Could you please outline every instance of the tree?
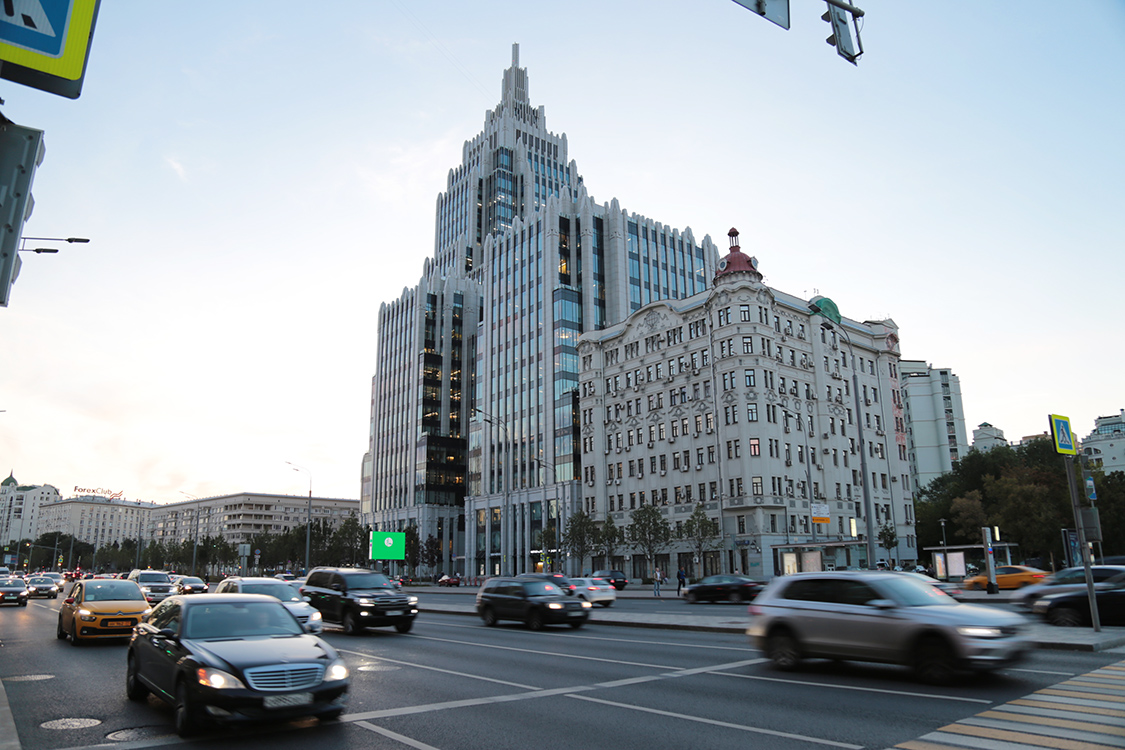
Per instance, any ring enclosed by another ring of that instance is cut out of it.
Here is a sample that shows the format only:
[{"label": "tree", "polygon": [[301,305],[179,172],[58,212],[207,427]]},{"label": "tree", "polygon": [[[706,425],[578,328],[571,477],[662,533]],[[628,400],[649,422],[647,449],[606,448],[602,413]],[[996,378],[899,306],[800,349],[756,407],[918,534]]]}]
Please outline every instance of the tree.
[{"label": "tree", "polygon": [[579,511],[571,515],[568,519],[560,541],[560,550],[576,559],[579,571],[584,570],[584,561],[587,556],[597,545],[598,528],[592,518],[584,511]]},{"label": "tree", "polygon": [[547,566],[546,571],[553,571],[555,562],[552,552],[557,549],[558,543],[555,522],[551,519],[542,529],[539,534],[539,545],[541,552],[541,559],[545,561]]},{"label": "tree", "polygon": [[409,575],[415,575],[421,558],[421,545],[420,538],[417,526],[413,522],[404,528],[405,536],[405,563],[408,569]]},{"label": "tree", "polygon": [[707,515],[703,503],[699,502],[688,519],[684,522],[681,534],[681,539],[688,541],[695,555],[699,560],[703,560],[705,552],[717,549],[722,546],[722,539],[719,529],[718,522]]},{"label": "tree", "polygon": [[420,551],[420,557],[422,564],[431,570],[431,572],[436,572],[436,567],[441,559],[442,548],[440,540],[430,534],[422,545]]},{"label": "tree", "polygon": [[657,507],[653,505],[645,505],[630,513],[631,523],[628,529],[628,540],[630,545],[644,556],[648,562],[650,569],[654,566],[655,556],[668,547],[672,540],[672,529],[667,520]]},{"label": "tree", "polygon": [[880,547],[885,548],[888,560],[891,556],[891,551],[897,548],[898,542],[897,532],[894,525],[889,522],[885,522],[881,527],[877,534]]},{"label": "tree", "polygon": [[612,559],[618,548],[625,544],[624,530],[617,527],[612,517],[607,515],[606,521],[598,531],[594,548],[605,557],[605,564],[607,568],[612,566]]},{"label": "tree", "polygon": [[964,543],[976,543],[981,540],[980,528],[988,525],[987,518],[983,505],[981,492],[977,490],[972,490],[962,497],[955,498],[952,503],[951,510],[951,515],[956,536]]}]

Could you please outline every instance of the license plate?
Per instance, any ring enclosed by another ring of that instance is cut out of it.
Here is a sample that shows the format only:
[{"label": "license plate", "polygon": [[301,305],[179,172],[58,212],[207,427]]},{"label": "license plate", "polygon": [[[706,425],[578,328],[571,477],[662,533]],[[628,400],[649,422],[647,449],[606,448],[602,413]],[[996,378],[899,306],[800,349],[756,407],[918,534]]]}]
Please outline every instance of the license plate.
[{"label": "license plate", "polygon": [[385,613],[386,616],[401,616],[404,612],[401,610],[390,610]]},{"label": "license plate", "polygon": [[312,703],[313,699],[312,693],[307,692],[282,695],[272,695],[263,697],[263,706],[266,708],[279,708],[306,705]]},{"label": "license plate", "polygon": [[581,611],[571,611],[567,613],[571,617],[580,617],[584,615],[585,614]]},{"label": "license plate", "polygon": [[129,627],[131,624],[131,622],[127,620],[115,620],[111,621],[105,621],[103,624],[104,627],[111,628],[118,628]]}]

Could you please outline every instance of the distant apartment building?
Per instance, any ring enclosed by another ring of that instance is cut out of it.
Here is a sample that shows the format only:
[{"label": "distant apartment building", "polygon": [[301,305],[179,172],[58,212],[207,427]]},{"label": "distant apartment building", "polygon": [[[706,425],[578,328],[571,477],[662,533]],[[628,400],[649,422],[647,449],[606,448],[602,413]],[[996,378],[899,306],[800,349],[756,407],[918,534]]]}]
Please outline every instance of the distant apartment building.
[{"label": "distant apartment building", "polygon": [[67,534],[73,536],[76,540],[92,544],[97,548],[129,540],[147,540],[152,537],[149,525],[151,512],[157,507],[154,503],[93,495],[85,495],[59,500],[42,507],[41,532]]},{"label": "distant apartment building", "polygon": [[[665,571],[684,568],[695,576],[739,570],[761,579],[797,570],[874,564],[866,550],[867,529],[893,528],[898,541],[889,550],[877,545],[875,555],[906,564],[918,560],[897,327],[892,320],[860,322],[848,319],[831,328],[823,327],[824,318],[811,314],[809,301],[766,286],[754,260],[740,251],[736,230],[731,230],[731,252],[720,261],[712,288],[681,300],[650,301],[618,324],[579,337],[580,387],[581,508],[601,523],[610,516],[618,527],[628,527],[632,512],[646,505],[656,506],[676,531],[700,504],[722,532],[720,544],[699,561],[687,542],[676,542],[654,562]],[[650,564],[634,551],[600,563],[639,576],[651,575]]]},{"label": "distant apartment building", "polygon": [[1003,430],[986,422],[980,424],[973,432],[972,449],[984,452],[992,449],[996,447],[1008,446],[1009,444],[1005,438]]},{"label": "distant apartment building", "polygon": [[1090,466],[1100,468],[1106,473],[1125,471],[1125,410],[1121,410],[1119,414],[1095,418],[1095,428],[1081,443],[1081,452],[1088,460]]},{"label": "distant apartment building", "polygon": [[237,494],[190,500],[154,507],[151,516],[151,539],[166,544],[177,544],[210,536],[219,537],[232,544],[248,542],[254,537],[265,534],[279,535],[306,524],[310,516],[314,524],[323,523],[336,530],[346,519],[359,516],[359,501],[354,499],[312,498],[307,497],[243,492]]},{"label": "distant apartment building", "polygon": [[20,485],[12,474],[0,483],[0,540],[6,544],[24,539],[35,540],[41,532],[43,507],[58,500],[60,496],[58,489],[51,485]]},{"label": "distant apartment building", "polygon": [[924,361],[904,360],[900,362],[900,371],[904,409],[907,425],[908,449],[913,485],[917,488],[922,488],[935,478],[952,470],[953,465],[969,451],[959,377],[947,368],[936,368]]}]

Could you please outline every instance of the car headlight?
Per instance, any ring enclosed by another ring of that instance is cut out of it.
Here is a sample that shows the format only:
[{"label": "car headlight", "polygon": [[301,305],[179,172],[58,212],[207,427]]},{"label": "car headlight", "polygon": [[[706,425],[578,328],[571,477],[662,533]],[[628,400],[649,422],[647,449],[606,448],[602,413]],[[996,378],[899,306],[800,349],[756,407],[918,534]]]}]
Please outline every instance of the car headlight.
[{"label": "car headlight", "polygon": [[592,604],[589,602],[584,600],[581,603],[582,608],[587,609],[588,609],[592,608]]},{"label": "car headlight", "polygon": [[962,626],[957,628],[959,634],[971,638],[1000,638],[1003,634],[1000,628],[981,626]]},{"label": "car headlight", "polygon": [[308,617],[309,621],[319,621],[323,620],[321,611],[315,611]]},{"label": "car headlight", "polygon": [[349,671],[342,659],[338,659],[329,665],[325,673],[324,681],[337,681],[347,679],[349,675]]},{"label": "car headlight", "polygon": [[551,602],[547,605],[549,609],[556,610],[560,610],[564,608],[563,604],[559,602]]},{"label": "car headlight", "polygon": [[370,606],[374,604],[374,600],[367,598],[357,598],[357,603],[363,606]]},{"label": "car headlight", "polygon": [[86,621],[93,621],[97,618],[92,611],[85,609],[79,609],[78,611],[79,619]]},{"label": "car headlight", "polygon": [[217,689],[245,689],[244,684],[236,677],[224,671],[212,668],[197,668],[196,675],[199,684]]},{"label": "car headlight", "polygon": [[141,588],[142,592],[147,593],[151,593],[151,589],[150,588],[146,586],[142,586]]},{"label": "car headlight", "polygon": [[417,606],[419,601],[418,597],[413,595],[408,597],[408,604],[411,606]]}]

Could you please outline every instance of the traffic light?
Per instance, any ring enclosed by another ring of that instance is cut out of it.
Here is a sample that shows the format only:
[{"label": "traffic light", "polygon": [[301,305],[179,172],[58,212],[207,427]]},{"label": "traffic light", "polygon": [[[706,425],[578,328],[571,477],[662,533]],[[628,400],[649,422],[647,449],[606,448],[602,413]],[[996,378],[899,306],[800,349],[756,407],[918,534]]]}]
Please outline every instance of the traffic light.
[{"label": "traffic light", "polygon": [[36,169],[42,161],[45,151],[43,140],[43,131],[17,125],[0,115],[0,308],[8,305],[11,287],[18,276],[20,265],[18,254],[24,221],[31,215],[34,203],[31,193],[32,183]]},{"label": "traffic light", "polygon": [[[850,26],[850,12],[830,1],[826,0],[828,7],[826,12],[821,17],[825,22],[829,23],[832,29],[832,34],[826,39],[827,43],[835,47],[839,55],[854,64],[862,52],[862,45],[857,46],[852,37]],[[857,29],[856,39],[858,42],[859,37]]]}]

